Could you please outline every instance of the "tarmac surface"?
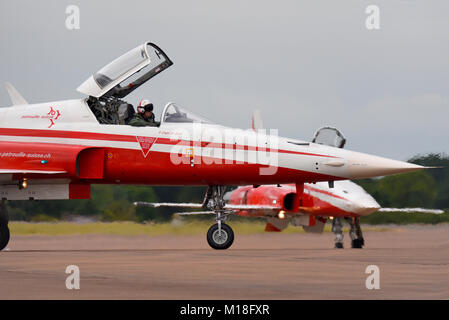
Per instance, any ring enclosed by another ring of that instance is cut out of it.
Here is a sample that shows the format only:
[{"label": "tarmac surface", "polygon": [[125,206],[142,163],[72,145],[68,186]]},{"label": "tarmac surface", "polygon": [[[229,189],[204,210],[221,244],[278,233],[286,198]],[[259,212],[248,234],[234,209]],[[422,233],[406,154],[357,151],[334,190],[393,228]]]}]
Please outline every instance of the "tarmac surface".
[{"label": "tarmac surface", "polygon": [[[13,236],[6,251],[0,252],[0,299],[449,299],[449,225],[413,226],[390,227],[388,231],[365,231],[366,248],[362,249],[350,249],[349,235],[345,235],[345,249],[332,249],[334,234],[278,234],[236,235],[234,245],[226,251],[217,251],[209,248],[204,235],[186,236],[120,236],[98,235],[62,236]],[[67,290],[65,283],[68,276],[65,272],[68,265],[77,265],[80,270],[80,290]],[[365,271],[368,265],[377,265],[380,272],[380,289],[368,290],[365,285],[368,275]]]}]

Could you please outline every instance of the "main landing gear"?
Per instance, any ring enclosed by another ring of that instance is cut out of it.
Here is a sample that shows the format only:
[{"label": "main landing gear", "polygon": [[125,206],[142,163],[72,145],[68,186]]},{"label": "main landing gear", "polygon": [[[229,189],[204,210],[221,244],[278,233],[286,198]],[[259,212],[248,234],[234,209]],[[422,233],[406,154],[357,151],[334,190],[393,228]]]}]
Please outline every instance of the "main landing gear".
[{"label": "main landing gear", "polygon": [[350,229],[349,233],[351,238],[351,244],[352,248],[362,248],[364,245],[364,240],[358,217],[350,218],[352,217],[347,217],[346,220],[350,225]]},{"label": "main landing gear", "polygon": [[5,200],[2,200],[0,206],[0,251],[4,249],[7,245],[10,239],[10,232],[8,226],[8,222],[9,220]]},{"label": "main landing gear", "polygon": [[[349,234],[351,238],[351,248],[362,248],[364,245],[364,240],[358,217],[345,217],[345,219],[350,225],[350,229]],[[332,225],[332,231],[335,233],[336,237],[334,241],[334,247],[339,249],[343,249],[343,238],[342,225],[341,218],[337,217],[334,217]]]},{"label": "main landing gear", "polygon": [[216,215],[216,224],[212,225],[209,229],[207,233],[207,241],[210,246],[214,249],[221,250],[229,248],[232,244],[234,240],[234,233],[231,227],[224,223],[232,212],[224,210],[225,202],[223,198],[225,193],[226,186],[209,186],[206,192],[205,197],[203,201],[203,208],[209,210],[214,211]]},{"label": "main landing gear", "polygon": [[332,231],[336,236],[335,240],[334,241],[334,247],[340,249],[344,248],[343,247],[343,240],[344,236],[342,230],[342,225],[341,218],[337,217],[334,217],[333,221],[332,219]]}]

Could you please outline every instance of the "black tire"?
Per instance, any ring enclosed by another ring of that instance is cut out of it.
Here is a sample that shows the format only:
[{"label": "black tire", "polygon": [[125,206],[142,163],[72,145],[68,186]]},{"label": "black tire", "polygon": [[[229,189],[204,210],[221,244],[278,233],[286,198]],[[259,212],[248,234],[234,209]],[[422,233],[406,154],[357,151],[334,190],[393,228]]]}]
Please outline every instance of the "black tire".
[{"label": "black tire", "polygon": [[359,249],[363,248],[364,243],[364,239],[363,238],[361,239],[356,239],[352,240],[352,248],[356,248]]},{"label": "black tire", "polygon": [[343,248],[343,243],[337,242],[336,244],[335,242],[334,248],[339,249],[343,249],[344,247]]},{"label": "black tire", "polygon": [[226,224],[222,223],[221,228],[222,236],[219,236],[218,231],[218,223],[213,225],[209,229],[207,233],[207,239],[208,243],[213,249],[220,250],[228,249],[232,244],[234,240],[234,233],[231,227]]},{"label": "black tire", "polygon": [[9,243],[10,237],[10,233],[9,229],[7,225],[1,224],[0,227],[0,251],[4,249],[7,245]]},{"label": "black tire", "polygon": [[6,207],[6,204],[4,200],[3,199],[0,203],[0,226],[7,225],[9,221],[8,211]]}]

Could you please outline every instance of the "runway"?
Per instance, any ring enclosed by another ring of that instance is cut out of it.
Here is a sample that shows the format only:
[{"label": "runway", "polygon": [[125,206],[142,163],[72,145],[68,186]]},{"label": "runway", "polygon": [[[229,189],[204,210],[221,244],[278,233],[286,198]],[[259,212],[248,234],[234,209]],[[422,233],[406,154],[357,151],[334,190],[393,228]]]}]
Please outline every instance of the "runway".
[{"label": "runway", "polygon": [[[389,227],[388,231],[365,231],[366,248],[362,249],[350,249],[349,235],[345,235],[345,250],[332,249],[334,234],[326,233],[321,235],[301,234],[278,234],[236,235],[234,245],[227,251],[216,251],[209,248],[204,235],[186,236],[118,236],[96,235],[64,236],[13,236],[7,251],[0,252],[0,299],[449,299],[449,225],[433,226],[411,226]],[[67,276],[65,272],[67,265],[77,265],[80,270],[80,290],[68,290],[64,284]],[[380,290],[368,290],[364,284],[368,275],[365,271],[368,265],[377,265],[380,271]]]}]

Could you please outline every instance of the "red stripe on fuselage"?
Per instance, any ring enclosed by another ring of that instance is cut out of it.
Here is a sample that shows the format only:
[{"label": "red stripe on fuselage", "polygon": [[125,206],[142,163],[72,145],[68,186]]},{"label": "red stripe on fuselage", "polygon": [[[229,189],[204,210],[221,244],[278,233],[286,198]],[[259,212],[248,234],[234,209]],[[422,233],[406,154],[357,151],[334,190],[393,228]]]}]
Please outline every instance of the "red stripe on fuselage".
[{"label": "red stripe on fuselage", "polygon": [[[75,139],[98,140],[121,142],[136,142],[136,135],[122,135],[102,133],[71,131],[52,130],[32,129],[6,128],[0,128],[0,135],[13,136],[36,137],[58,138]],[[287,150],[266,148],[253,146],[219,143],[199,141],[176,139],[158,137],[157,144],[175,145],[196,146],[227,149],[234,150],[257,151],[264,152],[274,152],[312,156],[332,158],[338,158],[333,156]]]},{"label": "red stripe on fuselage", "polygon": [[318,189],[310,186],[311,185],[306,185],[305,188],[310,190],[316,192],[328,195],[342,200],[349,201],[349,200],[345,198],[332,193],[327,191]]},{"label": "red stripe on fuselage", "polygon": [[[176,164],[171,159],[172,154],[165,152],[150,151],[146,158],[143,158],[141,150],[133,150],[118,148],[102,147],[105,151],[105,158],[103,179],[88,179],[89,183],[110,184],[174,185],[236,185],[286,183],[293,181],[320,181],[335,180],[339,178],[317,173],[280,167],[276,168],[272,175],[260,175],[260,168],[268,168],[264,165],[247,163],[239,164],[235,163],[227,164],[225,160],[216,158],[202,157],[202,161],[196,157],[192,168],[190,158],[182,157],[182,163]],[[55,152],[61,148],[67,148],[76,150],[80,149],[78,146],[46,143],[6,142],[0,142],[0,152],[33,152],[39,150],[39,153],[47,153],[51,155],[47,164],[41,164],[41,158],[37,158],[35,166],[53,168],[56,164],[61,163],[59,169],[66,170],[75,166],[76,154]],[[1,158],[3,168],[30,169],[29,165],[21,158]],[[36,178],[69,178],[77,180],[76,174],[58,174],[53,176],[37,174],[17,174],[16,178],[26,177],[31,179]]]}]

